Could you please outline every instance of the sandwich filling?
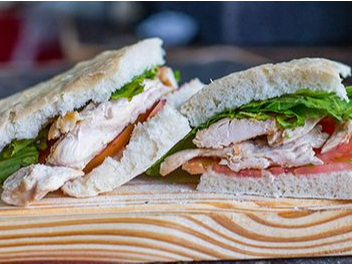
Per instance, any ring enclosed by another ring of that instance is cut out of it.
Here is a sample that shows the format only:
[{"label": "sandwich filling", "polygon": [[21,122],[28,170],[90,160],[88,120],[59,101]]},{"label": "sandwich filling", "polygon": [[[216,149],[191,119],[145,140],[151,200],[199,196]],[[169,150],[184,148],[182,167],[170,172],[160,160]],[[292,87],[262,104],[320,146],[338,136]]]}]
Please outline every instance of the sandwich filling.
[{"label": "sandwich filling", "polygon": [[101,103],[90,102],[84,107],[53,119],[45,126],[35,139],[13,140],[0,154],[0,183],[4,182],[8,177],[23,167],[38,163],[71,168],[88,172],[102,163],[106,156],[110,156],[118,159],[123,149],[128,143],[136,123],[143,122],[163,108],[163,98],[178,87],[178,72],[173,72],[169,67],[155,67],[145,71],[142,75],[135,77],[132,81],[113,93],[109,101]]},{"label": "sandwich filling", "polygon": [[[254,101],[235,109],[230,109],[218,114],[200,126],[196,128],[147,171],[151,175],[166,175],[180,167],[192,174],[201,174],[210,170],[226,175],[235,176],[259,177],[267,173],[278,174],[290,172],[296,174],[311,174],[352,169],[352,143],[350,139],[352,131],[352,102],[342,99],[333,93],[314,91],[305,89],[292,94],[261,101]],[[347,94],[350,100],[352,99],[352,87],[346,87]]]}]

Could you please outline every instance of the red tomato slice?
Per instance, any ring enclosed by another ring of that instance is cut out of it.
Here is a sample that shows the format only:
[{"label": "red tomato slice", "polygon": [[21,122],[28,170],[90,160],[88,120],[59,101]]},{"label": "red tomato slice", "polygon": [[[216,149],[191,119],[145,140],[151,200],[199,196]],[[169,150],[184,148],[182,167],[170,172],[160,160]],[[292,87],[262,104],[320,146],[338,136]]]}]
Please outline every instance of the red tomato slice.
[{"label": "red tomato slice", "polygon": [[128,126],[111,142],[110,142],[104,150],[90,161],[86,166],[83,171],[86,173],[88,173],[101,164],[102,164],[106,157],[116,157],[120,158],[122,150],[126,146],[129,141],[134,128],[134,124],[132,124]]},{"label": "red tomato slice", "polygon": [[272,167],[268,169],[269,172],[275,175],[286,173],[290,170],[288,168],[280,167]]},{"label": "red tomato slice", "polygon": [[335,120],[333,118],[329,117],[326,117],[322,119],[318,124],[322,126],[322,131],[331,135],[334,133],[335,129]]},{"label": "red tomato slice", "polygon": [[193,175],[199,174],[203,174],[205,172],[210,168],[215,165],[219,162],[217,159],[211,158],[206,158],[198,157],[200,158],[195,158],[189,161],[182,166],[182,169]]},{"label": "red tomato slice", "polygon": [[112,141],[110,142],[104,150],[90,161],[83,170],[86,173],[88,173],[101,164],[102,164],[106,157],[115,157],[116,159],[120,159],[124,148],[128,143],[131,137],[135,124],[139,122],[143,122],[155,115],[159,111],[162,109],[166,102],[162,100],[155,104],[155,105],[151,110],[146,113],[140,115],[135,123],[128,126]]},{"label": "red tomato slice", "polygon": [[195,158],[191,160],[184,164],[182,168],[186,171],[193,175],[198,174],[202,174],[206,172],[207,170],[211,169],[216,172],[230,176],[235,176],[256,177],[260,177],[262,176],[262,172],[261,170],[253,169],[242,170],[238,172],[234,172],[228,167],[224,165],[219,165],[219,160],[214,158],[208,158],[198,157],[200,158]]},{"label": "red tomato slice", "polygon": [[292,169],[292,173],[300,175],[301,174],[310,174],[327,173],[337,171],[351,170],[352,168],[352,163],[346,162],[335,162],[333,163],[326,164],[320,165],[310,165],[304,166],[297,168]]},{"label": "red tomato slice", "polygon": [[262,170],[254,169],[247,169],[236,172],[233,171],[228,167],[224,165],[215,164],[212,168],[215,172],[223,174],[230,176],[234,176],[250,177],[261,177],[262,175]]},{"label": "red tomato slice", "polygon": [[163,109],[166,103],[166,99],[162,99],[164,100],[160,100],[155,106],[148,116],[147,119],[149,119],[156,115],[157,113]]},{"label": "red tomato slice", "polygon": [[344,162],[348,161],[352,159],[352,139],[350,139],[349,143],[344,144],[339,146],[332,150],[328,152],[323,154],[319,153],[316,156],[323,161],[325,162],[323,163],[340,162]]}]

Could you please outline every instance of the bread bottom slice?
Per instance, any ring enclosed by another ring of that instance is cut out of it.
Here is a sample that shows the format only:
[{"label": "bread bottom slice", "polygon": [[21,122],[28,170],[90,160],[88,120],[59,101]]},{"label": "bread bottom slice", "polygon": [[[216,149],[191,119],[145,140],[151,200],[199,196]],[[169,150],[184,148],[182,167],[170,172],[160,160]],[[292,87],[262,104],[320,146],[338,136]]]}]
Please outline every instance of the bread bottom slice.
[{"label": "bread bottom slice", "polygon": [[347,171],[339,171],[327,173],[300,175],[296,175],[292,173],[274,175],[267,173],[261,177],[251,177],[245,176],[239,177],[220,174],[213,171],[209,171],[203,174],[198,185],[197,190],[206,192],[229,193],[239,195],[251,195],[273,197],[315,198],[324,199],[340,199],[347,200],[352,199],[352,170]]}]

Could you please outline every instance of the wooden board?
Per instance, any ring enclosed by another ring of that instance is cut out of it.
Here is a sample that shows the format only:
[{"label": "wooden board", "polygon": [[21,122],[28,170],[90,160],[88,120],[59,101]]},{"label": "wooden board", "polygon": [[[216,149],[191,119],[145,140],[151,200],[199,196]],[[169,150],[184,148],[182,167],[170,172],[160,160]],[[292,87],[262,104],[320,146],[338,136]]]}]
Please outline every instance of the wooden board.
[{"label": "wooden board", "polygon": [[196,260],[278,258],[335,255],[347,255],[352,253],[352,203],[345,201],[300,200],[288,199],[267,199],[251,197],[237,198],[231,195],[224,195],[194,192],[197,178],[177,176],[160,180],[147,178],[142,176],[111,194],[88,199],[74,199],[65,197],[59,192],[50,195],[39,203],[27,209],[13,207],[0,204],[0,261],[65,260],[131,262]]}]

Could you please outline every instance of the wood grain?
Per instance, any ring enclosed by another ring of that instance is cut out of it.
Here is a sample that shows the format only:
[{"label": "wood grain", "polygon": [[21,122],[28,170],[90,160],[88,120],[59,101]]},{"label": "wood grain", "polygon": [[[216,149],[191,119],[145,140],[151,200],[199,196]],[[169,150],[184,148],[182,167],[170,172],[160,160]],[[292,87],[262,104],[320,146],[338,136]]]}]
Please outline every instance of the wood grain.
[{"label": "wood grain", "polygon": [[76,199],[65,197],[61,192],[56,192],[29,208],[18,208],[0,204],[0,262],[46,261],[53,260],[119,262],[136,262],[233,259],[284,258],[309,256],[348,255],[352,253],[352,204],[348,201],[300,200],[290,199],[267,199],[255,197],[239,197],[207,193],[201,193],[194,191],[198,178],[175,175],[161,180],[141,177],[122,187],[113,193],[89,199]]}]

